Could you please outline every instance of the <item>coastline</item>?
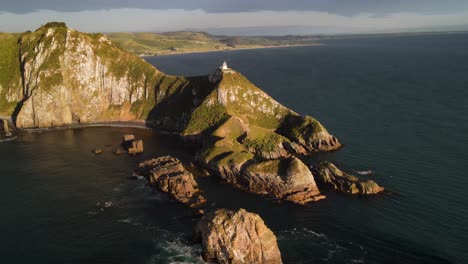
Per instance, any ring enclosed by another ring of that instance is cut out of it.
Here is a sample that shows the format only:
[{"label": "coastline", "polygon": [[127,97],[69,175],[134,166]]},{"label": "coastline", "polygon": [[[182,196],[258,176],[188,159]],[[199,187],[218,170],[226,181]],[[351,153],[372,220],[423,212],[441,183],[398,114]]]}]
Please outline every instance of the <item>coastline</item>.
[{"label": "coastline", "polygon": [[169,56],[177,55],[192,54],[204,53],[219,52],[228,51],[249,50],[266,49],[283,48],[298,47],[319,46],[326,45],[322,43],[311,43],[309,44],[304,44],[282,45],[261,46],[247,47],[242,47],[226,49],[216,49],[202,50],[196,51],[198,50],[190,51],[179,51],[167,53],[149,55],[143,54],[145,55],[138,55],[138,56],[143,58],[148,57]]},{"label": "coastline", "polygon": [[109,121],[107,122],[86,123],[84,124],[75,124],[63,126],[59,126],[44,128],[33,128],[19,129],[15,129],[16,131],[32,133],[35,132],[42,132],[62,130],[71,129],[85,128],[100,127],[110,127],[133,128],[157,131],[159,134],[171,135],[179,135],[179,133],[162,130],[154,127],[148,127],[145,122],[131,121]]}]

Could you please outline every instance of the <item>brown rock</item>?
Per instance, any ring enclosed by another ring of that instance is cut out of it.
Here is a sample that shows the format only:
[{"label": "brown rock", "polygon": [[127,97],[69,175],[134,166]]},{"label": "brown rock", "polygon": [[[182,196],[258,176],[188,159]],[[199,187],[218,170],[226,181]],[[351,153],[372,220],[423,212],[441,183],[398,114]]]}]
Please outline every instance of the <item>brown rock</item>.
[{"label": "brown rock", "polygon": [[98,155],[103,153],[103,150],[101,149],[97,149],[97,148],[93,150],[92,149],[92,153]]},{"label": "brown rock", "polygon": [[165,156],[146,161],[139,164],[139,167],[136,171],[136,173],[145,177],[146,177],[151,186],[153,186],[164,192],[168,193],[170,197],[190,207],[196,207],[206,202],[205,198],[201,195],[196,181],[191,173],[187,171],[178,159],[169,156]]},{"label": "brown rock", "polygon": [[292,157],[287,159],[273,160],[266,161],[255,163],[247,167],[241,175],[239,181],[247,183],[248,189],[253,192],[261,194],[269,194],[275,197],[300,204],[305,204],[311,202],[320,200],[326,197],[320,194],[312,174],[306,165],[296,157]]},{"label": "brown rock", "polygon": [[11,137],[12,135],[12,134],[9,129],[8,122],[7,120],[3,120],[3,129],[6,137]]},{"label": "brown rock", "polygon": [[370,195],[379,193],[385,190],[380,186],[372,180],[365,180],[363,181],[356,177],[352,175],[346,173],[337,168],[335,165],[329,162],[322,162],[318,167],[313,169],[317,180],[321,185],[346,194],[357,195]]},{"label": "brown rock", "polygon": [[122,141],[125,142],[131,141],[135,140],[135,139],[134,135],[125,135],[121,138],[123,138]]},{"label": "brown rock", "polygon": [[202,241],[203,257],[207,262],[236,264],[241,263],[272,264],[282,263],[281,254],[278,247],[276,238],[272,231],[266,226],[260,216],[256,214],[248,212],[243,209],[236,211],[232,211],[224,209],[220,209],[213,212],[206,214],[198,223],[195,230],[195,238]]},{"label": "brown rock", "polygon": [[[130,154],[134,155],[145,152],[144,151],[143,142],[144,141],[135,139],[134,135],[124,135],[122,138],[121,147]],[[119,154],[121,153],[117,153],[115,154]]]},{"label": "brown rock", "polygon": [[137,154],[142,153],[144,152],[143,141],[143,140],[139,139],[141,140],[133,140],[131,144],[132,144],[130,148],[128,148],[128,153],[133,155]]},{"label": "brown rock", "polygon": [[3,129],[5,133],[5,134],[9,132],[9,128],[7,120],[2,120],[3,122]]},{"label": "brown rock", "polygon": [[123,147],[120,147],[116,149],[113,153],[117,155],[120,155],[124,153],[125,151],[121,148]]}]

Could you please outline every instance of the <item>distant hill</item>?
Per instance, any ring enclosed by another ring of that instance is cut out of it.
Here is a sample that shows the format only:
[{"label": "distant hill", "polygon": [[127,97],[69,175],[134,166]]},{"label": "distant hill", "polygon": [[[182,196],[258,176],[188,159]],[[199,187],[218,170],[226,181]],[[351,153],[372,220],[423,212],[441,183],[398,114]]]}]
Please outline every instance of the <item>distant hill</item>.
[{"label": "distant hill", "polygon": [[175,31],[177,32],[155,33],[146,32],[142,33],[111,33],[107,34],[108,38],[121,48],[139,55],[152,55],[191,52],[253,48],[269,47],[291,45],[301,45],[314,44],[314,38],[309,36],[254,36],[215,36],[204,32],[184,31]]}]

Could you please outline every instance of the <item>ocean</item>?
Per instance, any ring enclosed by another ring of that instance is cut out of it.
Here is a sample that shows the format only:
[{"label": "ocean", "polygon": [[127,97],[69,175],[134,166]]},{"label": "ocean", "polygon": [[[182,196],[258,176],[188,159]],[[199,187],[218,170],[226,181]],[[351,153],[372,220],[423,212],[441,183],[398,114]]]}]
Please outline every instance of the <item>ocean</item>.
[{"label": "ocean", "polygon": [[[327,199],[304,207],[275,201],[240,191],[212,178],[199,179],[211,207],[242,208],[259,214],[277,236],[284,263],[468,263],[468,203],[464,201],[468,179],[468,48],[468,34],[454,34],[373,37],[326,40],[319,46],[230,51],[151,57],[145,58],[163,72],[174,75],[203,75],[212,72],[224,61],[284,105],[299,113],[314,116],[345,145],[335,152],[316,154],[313,159],[331,161],[350,172],[373,171],[369,177],[388,189],[391,193],[367,198],[354,198],[325,191]],[[169,154],[189,162],[195,150],[186,148],[175,136],[159,134],[152,130],[116,127],[99,127],[25,133],[13,141],[0,143],[0,162],[2,214],[0,220],[0,257],[2,263],[202,263],[200,246],[192,243],[192,231],[197,219],[189,210],[145,186],[145,181],[128,179],[138,162],[152,157]],[[132,133],[145,141],[145,153],[141,156],[115,156],[112,152],[124,133]],[[102,211],[95,204],[109,200],[113,206]],[[96,156],[90,152],[95,147],[103,148],[104,154]]]}]

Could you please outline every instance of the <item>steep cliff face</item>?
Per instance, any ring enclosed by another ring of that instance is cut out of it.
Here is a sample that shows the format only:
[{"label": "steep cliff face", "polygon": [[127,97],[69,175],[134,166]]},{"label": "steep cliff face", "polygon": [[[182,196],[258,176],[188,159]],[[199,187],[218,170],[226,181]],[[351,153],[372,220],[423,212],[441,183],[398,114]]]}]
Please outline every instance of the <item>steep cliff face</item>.
[{"label": "steep cliff face", "polygon": [[[77,122],[83,123],[113,121],[142,121],[157,122],[175,129],[182,129],[185,123],[182,119],[190,113],[192,104],[182,104],[174,112],[163,115],[153,114],[150,121],[149,116],[156,105],[165,103],[174,94],[189,94],[195,83],[203,82],[203,78],[189,78],[169,76],[160,72],[142,59],[120,49],[100,34],[84,34],[68,28],[59,23],[50,23],[33,32],[20,35],[17,39],[17,53],[18,67],[11,76],[7,86],[2,83],[0,93],[4,93],[4,114],[11,114],[18,128],[46,127],[67,125]],[[12,109],[11,105],[16,105],[16,110]],[[183,96],[177,101],[183,101]]]}]

